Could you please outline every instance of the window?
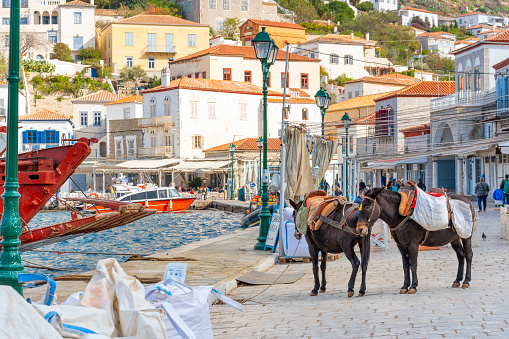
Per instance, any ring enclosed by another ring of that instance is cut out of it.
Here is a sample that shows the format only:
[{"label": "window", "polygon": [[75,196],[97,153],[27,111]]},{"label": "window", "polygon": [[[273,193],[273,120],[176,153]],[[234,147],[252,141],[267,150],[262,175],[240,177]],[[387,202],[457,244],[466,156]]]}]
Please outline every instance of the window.
[{"label": "window", "polygon": [[187,76],[187,78],[192,78],[192,74],[190,72]]},{"label": "window", "polygon": [[125,46],[134,46],[134,33],[132,32],[126,32],[125,35]]},{"label": "window", "polygon": [[132,155],[136,154],[135,141],[135,139],[128,139],[126,140],[127,146],[127,153],[128,155]]},{"label": "window", "polygon": [[206,79],[206,72],[202,72],[202,78],[205,79]]},{"label": "window", "polygon": [[164,115],[166,116],[170,116],[171,114],[171,102],[169,97],[165,97],[164,102]]},{"label": "window", "polygon": [[190,103],[190,107],[191,109],[190,114],[190,118],[194,118],[197,119],[198,117],[198,101],[197,101],[193,99]]},{"label": "window", "polygon": [[458,90],[461,91],[464,89],[464,76],[463,74],[459,74],[458,77]]},{"label": "window", "polygon": [[466,76],[466,89],[469,90],[471,89],[471,75],[469,71]]},{"label": "window", "polygon": [[244,81],[247,82],[251,83],[252,82],[251,77],[251,71],[245,71],[244,74]]},{"label": "window", "polygon": [[229,81],[233,80],[231,78],[231,69],[229,68],[224,68],[223,71],[223,80],[227,80]]},{"label": "window", "polygon": [[192,3],[193,11],[196,11],[196,0],[192,0]]},{"label": "window", "polygon": [[2,7],[5,8],[10,8],[11,1],[9,0],[2,0]]},{"label": "window", "polygon": [[104,50],[106,51],[107,46],[106,43],[106,37],[104,37],[104,43],[103,41]]},{"label": "window", "polygon": [[27,141],[29,144],[33,144],[37,143],[37,131],[27,131]]},{"label": "window", "polygon": [[164,135],[164,140],[165,146],[171,146],[169,147],[173,146],[173,142],[172,142],[173,140],[172,135],[166,135],[165,137]]},{"label": "window", "polygon": [[83,127],[87,127],[88,125],[88,112],[80,112],[80,126]]},{"label": "window", "polygon": [[174,34],[172,33],[165,35],[166,41],[166,52],[170,53],[171,52],[175,52],[174,47]]},{"label": "window", "polygon": [[108,48],[111,48],[111,36],[109,33],[108,38]]},{"label": "window", "polygon": [[195,78],[199,78],[199,74],[201,73],[197,72],[195,74]]},{"label": "window", "polygon": [[315,52],[311,52],[309,56],[309,57],[314,59],[316,56]]},{"label": "window", "polygon": [[248,11],[248,0],[241,0],[241,11]]},{"label": "window", "polygon": [[9,25],[10,23],[10,18],[2,18],[2,24],[5,25]]},{"label": "window", "polygon": [[352,97],[352,92],[348,92],[348,99],[351,99]]},{"label": "window", "polygon": [[188,47],[196,47],[196,34],[188,34]]},{"label": "window", "polygon": [[344,64],[347,65],[353,65],[353,56],[351,55],[345,55],[344,58]]},{"label": "window", "polygon": [[267,86],[270,87],[271,87],[271,72],[268,73],[267,82]]},{"label": "window", "polygon": [[101,112],[94,112],[94,119],[93,126],[97,127],[101,126]]},{"label": "window", "polygon": [[20,20],[20,25],[27,25],[28,23],[28,18],[26,17],[21,17]]},{"label": "window", "polygon": [[215,109],[216,103],[212,101],[209,101],[208,104],[208,113],[209,119],[216,119],[216,113]]},{"label": "window", "polygon": [[330,57],[330,64],[338,64],[339,62],[339,56],[336,54],[331,54]]},{"label": "window", "polygon": [[58,24],[58,17],[56,16],[51,16],[51,23],[54,24]]},{"label": "window", "polygon": [[216,0],[209,0],[209,9],[216,9]]},{"label": "window", "polygon": [[21,0],[20,3],[21,4],[21,8],[28,8],[28,0]]},{"label": "window", "polygon": [[302,120],[308,120],[308,110],[307,108],[303,108],[302,111]]},{"label": "window", "polygon": [[222,31],[223,29],[223,18],[222,18],[219,17],[215,19],[215,27],[216,31]]},{"label": "window", "polygon": [[155,136],[151,136],[150,141],[151,148],[152,147],[156,147],[156,138]]},{"label": "window", "polygon": [[56,44],[58,42],[57,33],[58,32],[53,31],[49,31],[48,34],[48,39],[49,43]]},{"label": "window", "polygon": [[158,190],[160,200],[161,199],[166,199],[168,196],[168,192],[165,188],[164,190]]},{"label": "window", "polygon": [[130,119],[130,108],[128,107],[129,108],[124,108],[123,111],[124,119]]},{"label": "window", "polygon": [[56,139],[56,131],[45,131],[45,143],[50,144],[54,144],[59,142]]},{"label": "window", "polygon": [[199,135],[195,135],[193,136],[192,137],[192,148],[195,149],[203,149],[203,136]]},{"label": "window", "polygon": [[230,0],[223,0],[223,10],[230,10]]},{"label": "window", "polygon": [[73,44],[74,50],[81,50],[83,47],[83,37],[79,37],[73,37]]},{"label": "window", "polygon": [[157,99],[153,98],[150,100],[150,104],[149,111],[150,117],[155,117],[156,115],[156,100]]},{"label": "window", "polygon": [[[281,88],[284,88],[285,86],[284,87],[285,72],[281,72]],[[286,88],[289,88],[289,73],[288,76],[286,80],[287,80],[286,82]]]},{"label": "window", "polygon": [[133,66],[133,57],[126,57],[126,67],[128,68],[132,68]]},{"label": "window", "polygon": [[301,74],[301,89],[308,89],[308,74]]},{"label": "window", "polygon": [[42,24],[47,25],[51,24],[50,23],[50,16],[42,16]]},{"label": "window", "polygon": [[475,87],[475,91],[480,91],[481,89],[481,79],[480,68],[478,65],[475,69],[474,82]]},{"label": "window", "polygon": [[4,37],[5,47],[9,47],[9,40],[10,42],[9,36],[7,33]]},{"label": "window", "polygon": [[355,97],[358,97],[359,95],[359,91],[355,91]]},{"label": "window", "polygon": [[148,52],[155,52],[157,51],[156,40],[157,36],[156,33],[148,33]]},{"label": "window", "polygon": [[240,120],[247,120],[247,103],[240,103]]},{"label": "window", "polygon": [[74,24],[82,24],[82,17],[81,12],[74,12]]},{"label": "window", "polygon": [[155,69],[155,58],[151,57],[152,58],[148,58],[148,69]]}]

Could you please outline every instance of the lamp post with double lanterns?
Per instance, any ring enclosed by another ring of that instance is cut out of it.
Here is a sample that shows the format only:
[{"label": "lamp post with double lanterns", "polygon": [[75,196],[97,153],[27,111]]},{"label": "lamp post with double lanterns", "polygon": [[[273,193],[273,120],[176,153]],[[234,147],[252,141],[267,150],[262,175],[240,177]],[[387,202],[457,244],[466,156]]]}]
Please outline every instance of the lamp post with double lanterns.
[{"label": "lamp post with double lanterns", "polygon": [[345,188],[346,196],[347,200],[349,200],[348,187],[348,150],[349,146],[348,137],[348,130],[351,124],[351,120],[347,113],[345,113],[341,119],[342,124],[346,131],[346,136],[345,140],[346,146],[345,145],[346,153],[346,170],[345,179],[346,177]]},{"label": "lamp post with double lanterns", "polygon": [[262,156],[263,138],[261,137],[260,136],[257,140],[257,147],[258,145],[260,155],[259,159],[259,175],[258,190],[258,194],[261,195],[262,191],[261,193],[262,174]]},{"label": "lamp post with double lanterns", "polygon": [[[320,109],[321,113],[321,135],[324,136],[324,124],[325,114],[326,108],[327,110],[330,104],[331,100],[331,99],[328,93],[322,88],[319,89],[315,95],[315,100],[317,105]],[[322,178],[320,185],[320,186],[323,191],[324,187],[324,179]]]},{"label": "lamp post with double lanterns", "polygon": [[260,228],[259,235],[257,239],[258,241],[254,247],[255,250],[263,250],[265,247],[266,236],[268,231],[271,214],[268,207],[269,196],[268,193],[268,177],[267,154],[267,142],[268,138],[267,133],[267,95],[268,91],[267,86],[267,80],[270,66],[274,65],[278,52],[278,48],[275,43],[271,38],[269,34],[265,31],[265,27],[262,27],[262,31],[258,33],[252,41],[257,59],[259,59],[262,65],[263,81],[263,163],[262,186],[262,207],[259,215],[260,219]]},{"label": "lamp post with double lanterns", "polygon": [[231,174],[231,183],[230,187],[231,193],[230,200],[234,200],[234,168],[233,170],[234,164],[234,159],[233,157],[236,146],[235,147],[234,143],[231,143],[229,146],[229,151],[231,154],[232,163]]}]

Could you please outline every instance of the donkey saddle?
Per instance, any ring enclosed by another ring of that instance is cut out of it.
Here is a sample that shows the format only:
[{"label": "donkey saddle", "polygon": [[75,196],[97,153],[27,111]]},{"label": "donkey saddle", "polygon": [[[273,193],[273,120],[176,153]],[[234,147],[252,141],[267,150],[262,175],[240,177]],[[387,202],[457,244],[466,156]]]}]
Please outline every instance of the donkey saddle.
[{"label": "donkey saddle", "polygon": [[328,217],[340,207],[344,205],[346,201],[344,197],[327,197],[325,192],[321,191],[316,191],[310,193],[306,199],[306,204],[309,208],[309,213],[307,221],[309,226],[311,230],[315,231],[319,229],[324,221],[320,220],[320,216]]}]

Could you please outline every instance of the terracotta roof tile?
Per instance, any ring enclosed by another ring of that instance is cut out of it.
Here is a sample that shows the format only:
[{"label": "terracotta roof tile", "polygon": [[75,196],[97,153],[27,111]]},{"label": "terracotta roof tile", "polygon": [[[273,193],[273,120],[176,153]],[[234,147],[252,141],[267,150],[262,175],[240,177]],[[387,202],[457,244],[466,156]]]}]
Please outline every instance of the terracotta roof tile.
[{"label": "terracotta roof tile", "polygon": [[404,74],[398,73],[389,73],[391,74],[387,74],[381,75],[375,78],[391,79],[410,80],[414,81],[415,82],[419,82],[420,80],[410,76]]},{"label": "terracotta roof tile", "polygon": [[504,67],[505,66],[509,65],[509,58],[506,59],[492,66],[495,70],[497,70]]},{"label": "terracotta roof tile", "polygon": [[364,124],[362,125],[371,124],[375,124],[376,120],[376,113],[373,113],[367,116],[363,117],[362,117],[354,121],[355,124]]},{"label": "terracotta roof tile", "polygon": [[[167,87],[158,86],[147,90],[142,91],[142,94],[149,93],[158,92],[176,89],[183,89],[222,92],[226,92],[255,95],[262,95],[262,88],[251,83],[238,81],[233,81],[217,80],[197,78],[180,78],[170,82]],[[268,96],[283,96],[283,93],[270,90],[268,92]]]},{"label": "terracotta roof tile", "polygon": [[72,100],[72,102],[110,102],[118,100],[125,98],[123,95],[115,94],[111,92],[104,90],[100,90],[102,91],[95,92]]},{"label": "terracotta roof tile", "polygon": [[70,118],[65,116],[64,115],[53,112],[46,109],[42,109],[33,113],[29,114],[20,116],[18,120],[31,121],[52,120],[70,120]]},{"label": "terracotta roof tile", "polygon": [[134,95],[124,98],[111,102],[106,103],[105,105],[110,105],[124,103],[137,102],[142,103],[143,101],[143,96],[141,95]]},{"label": "terracotta roof tile", "polygon": [[478,25],[477,25],[466,28],[468,30],[479,28],[492,28],[492,26],[480,24]]},{"label": "terracotta roof tile", "polygon": [[285,22],[281,22],[265,20],[248,19],[247,21],[251,21],[261,26],[272,27],[276,27],[292,29],[304,30],[307,29],[300,25],[292,23]]},{"label": "terracotta roof tile", "polygon": [[381,97],[373,100],[376,102],[389,99],[395,97],[436,97],[449,95],[455,93],[455,82],[441,81],[440,82],[434,81],[421,81],[419,83],[391,93]]},{"label": "terracotta roof tile", "polygon": [[139,24],[167,25],[182,25],[203,26],[208,26],[206,25],[198,24],[198,23],[182,19],[174,16],[168,15],[160,15],[142,14],[138,14],[138,15],[131,17],[123,19],[115,23]]},{"label": "terracotta roof tile", "polygon": [[349,43],[358,43],[362,44],[369,43],[377,43],[374,41],[369,41],[365,39],[355,36],[352,40],[350,35],[328,34],[326,35],[320,36],[316,38],[303,43],[304,44],[306,44],[312,42],[319,42],[326,41],[330,42]]},{"label": "terracotta roof tile", "polygon": [[375,106],[374,100],[378,98],[382,97],[392,92],[380,93],[370,95],[360,96],[338,103],[334,104],[330,106],[326,113],[331,113],[334,111],[352,109],[362,107]]},{"label": "terracotta roof tile", "polygon": [[[313,99],[309,97],[303,97],[305,98],[299,97],[290,97],[292,98],[287,98],[285,102],[287,103],[296,104],[316,104],[316,101]],[[283,99],[284,98],[270,98],[266,101],[273,103],[282,103]]]},{"label": "terracotta roof tile", "polygon": [[[245,138],[240,140],[233,142],[236,147],[234,151],[259,151],[257,143],[258,138]],[[268,138],[267,143],[267,151],[280,151],[280,140],[277,138]],[[222,145],[216,146],[205,150],[202,152],[223,151],[228,151],[231,143],[227,143]]]},{"label": "terracotta roof tile", "polygon": [[299,97],[310,97],[310,95],[301,89],[297,88],[290,88],[291,91],[299,94]]},{"label": "terracotta roof tile", "polygon": [[[222,45],[218,45],[213,47],[194,53],[176,60],[171,63],[185,62],[189,60],[195,59],[206,55],[229,56],[241,56],[245,59],[256,59],[254,47],[250,46],[238,46]],[[290,52],[289,61],[296,61],[320,62],[320,59],[314,59],[302,56]],[[286,52],[279,50],[276,59],[281,61],[286,59]]]},{"label": "terracotta roof tile", "polygon": [[420,80],[410,77],[412,79],[409,79],[389,78],[384,76],[374,77],[367,76],[358,79],[346,82],[347,83],[365,82],[370,83],[383,83],[387,84],[404,85],[408,86],[412,85],[416,83],[416,79],[418,81]]},{"label": "terracotta roof tile", "polygon": [[408,10],[421,12],[434,14],[438,14],[439,13],[432,12],[424,9],[420,9],[411,7],[406,7],[400,10]]},{"label": "terracotta roof tile", "polygon": [[423,131],[421,132],[429,131],[430,129],[430,124],[428,123],[426,124],[424,124],[416,126],[400,129],[400,132],[406,133],[411,132],[418,132]]},{"label": "terracotta roof tile", "polygon": [[467,13],[457,16],[456,15],[456,19],[458,17],[460,17],[466,16],[479,14],[482,15],[488,15],[488,14],[477,12],[469,12],[471,13]]},{"label": "terracotta roof tile", "polygon": [[422,37],[433,37],[437,38],[439,37],[446,38],[442,36],[445,35],[449,35],[451,38],[457,36],[454,34],[449,33],[441,31],[439,32],[428,32],[422,33],[418,35],[417,34],[417,38]]},{"label": "terracotta roof tile", "polygon": [[60,6],[77,7],[94,7],[96,6],[89,3],[77,0],[75,0],[73,1],[58,5]]}]

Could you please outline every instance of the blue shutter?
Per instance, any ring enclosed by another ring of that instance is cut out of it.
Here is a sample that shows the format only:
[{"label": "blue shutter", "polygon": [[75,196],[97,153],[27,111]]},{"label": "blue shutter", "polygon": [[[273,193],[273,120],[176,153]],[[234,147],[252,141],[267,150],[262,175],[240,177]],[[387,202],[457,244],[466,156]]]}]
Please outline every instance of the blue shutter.
[{"label": "blue shutter", "polygon": [[55,131],[55,143],[58,144],[60,143],[59,132],[60,131]]},{"label": "blue shutter", "polygon": [[507,106],[507,84],[505,76],[503,79],[502,77],[500,82],[501,84],[501,100],[503,111],[502,113],[505,113]]},{"label": "blue shutter", "polygon": [[35,131],[36,137],[36,143],[41,143],[41,132],[39,131]]},{"label": "blue shutter", "polygon": [[28,131],[23,131],[22,134],[22,139],[24,144],[28,144]]}]

